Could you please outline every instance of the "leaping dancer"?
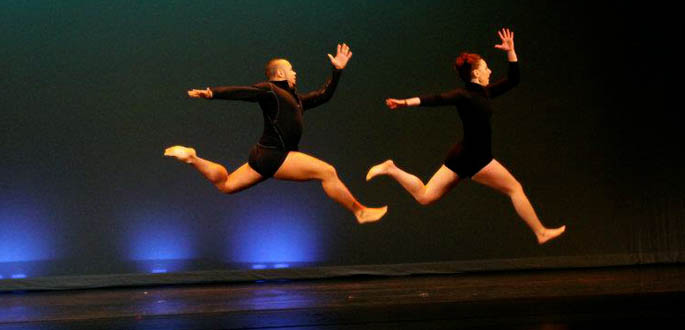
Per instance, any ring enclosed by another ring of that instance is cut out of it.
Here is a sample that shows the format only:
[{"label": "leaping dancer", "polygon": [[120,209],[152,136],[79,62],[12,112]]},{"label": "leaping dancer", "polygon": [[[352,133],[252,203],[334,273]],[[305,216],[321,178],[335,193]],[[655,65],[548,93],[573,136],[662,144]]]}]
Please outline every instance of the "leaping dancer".
[{"label": "leaping dancer", "polygon": [[490,120],[493,109],[489,100],[504,93],[519,84],[519,70],[514,45],[514,33],[506,28],[497,32],[502,42],[494,47],[506,52],[509,64],[508,77],[493,83],[489,82],[491,71],[484,60],[476,53],[463,53],[455,59],[454,67],[460,77],[465,83],[465,88],[459,88],[443,93],[403,99],[386,99],[386,105],[391,109],[406,107],[455,105],[463,124],[463,140],[455,144],[448,153],[445,162],[425,185],[419,178],[397,167],[391,159],[370,168],[367,174],[367,181],[379,175],[388,175],[394,179],[422,205],[428,205],[440,199],[463,178],[469,178],[509,196],[517,213],[536,235],[538,243],[542,244],[561,235],[565,230],[565,226],[552,229],[547,228],[540,222],[521,185],[506,168],[493,158],[491,151],[491,127]]},{"label": "leaping dancer", "polygon": [[175,158],[191,165],[223,193],[232,194],[248,188],[271,177],[282,180],[298,181],[319,180],[327,195],[353,213],[359,223],[377,221],[387,213],[387,206],[376,208],[367,207],[358,202],[339,178],[334,167],[327,163],[312,156],[298,151],[298,145],[303,129],[303,112],[327,102],[332,96],[344,69],[353,54],[345,43],[338,45],[335,57],[327,54],[333,67],[332,75],[321,89],[304,94],[299,94],[296,89],[296,73],[286,59],[278,58],[270,60],[265,67],[267,81],[248,86],[209,87],[203,90],[195,89],[188,91],[188,97],[195,98],[237,100],[259,103],[263,113],[264,123],[264,130],[260,140],[250,151],[249,161],[230,173],[224,166],[199,157],[193,148],[181,146],[173,146],[166,149],[163,155]]}]

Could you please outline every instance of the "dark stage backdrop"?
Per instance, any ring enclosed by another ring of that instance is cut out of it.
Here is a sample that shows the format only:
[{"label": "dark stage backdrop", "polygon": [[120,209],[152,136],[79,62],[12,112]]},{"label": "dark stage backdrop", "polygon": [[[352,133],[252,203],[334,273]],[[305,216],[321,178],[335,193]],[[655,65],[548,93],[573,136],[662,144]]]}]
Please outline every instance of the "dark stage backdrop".
[{"label": "dark stage backdrop", "polygon": [[[296,269],[373,265],[367,271],[391,265],[427,265],[471,262],[471,269],[518,267],[561,267],[684,261],[685,213],[682,131],[680,25],[676,9],[657,3],[645,4],[520,1],[69,1],[4,1],[0,6],[0,279],[6,287],[44,277],[255,270]],[[317,89],[331,71],[327,55],[338,42],[348,42],[354,55],[331,102],[306,114],[301,150],[335,165],[341,178],[361,202],[372,206],[389,205],[389,214],[378,223],[358,226],[349,212],[327,198],[317,182],[297,183],[269,180],[237,195],[222,195],[188,166],[161,156],[164,148],[177,144],[195,146],[200,156],[222,163],[231,170],[247,161],[248,152],[261,133],[263,116],[255,103],[187,99],[185,90],[216,85],[249,85],[263,80],[263,64],[272,57],[289,58],[298,74],[299,91]],[[364,182],[368,167],[389,158],[426,181],[440,165],[448,149],[463,133],[455,107],[388,110],[383,103],[385,97],[408,97],[462,86],[451,70],[451,61],[463,49],[481,53],[491,66],[494,78],[506,74],[506,55],[493,48],[500,27],[513,28],[522,72],[522,85],[494,102],[494,154],[522,183],[542,220],[548,226],[568,225],[567,234],[545,246],[538,246],[530,230],[519,220],[506,197],[468,180],[435,204],[423,208],[388,177]]]}]

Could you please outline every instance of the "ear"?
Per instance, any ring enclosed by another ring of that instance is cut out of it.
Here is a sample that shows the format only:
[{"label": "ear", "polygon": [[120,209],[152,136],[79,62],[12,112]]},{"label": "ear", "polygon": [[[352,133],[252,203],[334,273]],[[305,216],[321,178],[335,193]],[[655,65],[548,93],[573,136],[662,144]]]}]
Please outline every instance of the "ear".
[{"label": "ear", "polygon": [[278,67],[276,70],[276,75],[275,73],[276,78],[281,79],[286,77],[285,71],[282,67]]}]

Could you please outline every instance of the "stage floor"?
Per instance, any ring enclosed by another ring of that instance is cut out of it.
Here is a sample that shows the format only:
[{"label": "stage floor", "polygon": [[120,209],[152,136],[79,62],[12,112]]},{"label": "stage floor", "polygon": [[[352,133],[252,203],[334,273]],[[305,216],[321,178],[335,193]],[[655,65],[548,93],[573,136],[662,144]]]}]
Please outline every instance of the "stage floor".
[{"label": "stage floor", "polygon": [[655,266],[560,270],[474,273],[396,277],[356,277],[310,281],[273,281],[257,283],[220,283],[216,284],[33,292],[0,292],[0,330],[15,329],[311,329],[456,329],[473,328],[496,329],[551,329],[624,327],[635,328],[666,326],[670,322],[683,323],[685,314],[685,265],[661,265]]}]

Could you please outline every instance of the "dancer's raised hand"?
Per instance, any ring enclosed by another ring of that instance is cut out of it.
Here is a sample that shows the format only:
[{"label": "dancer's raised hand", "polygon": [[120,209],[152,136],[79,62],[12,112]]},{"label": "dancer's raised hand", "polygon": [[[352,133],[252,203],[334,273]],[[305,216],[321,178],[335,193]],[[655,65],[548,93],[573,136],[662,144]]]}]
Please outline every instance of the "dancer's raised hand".
[{"label": "dancer's raised hand", "polygon": [[344,43],[337,45],[337,52],[335,57],[328,53],[329,60],[330,58],[331,63],[335,68],[339,70],[344,69],[347,64],[353,53],[350,50],[349,46]]},{"label": "dancer's raised hand", "polygon": [[514,51],[514,32],[506,28],[504,28],[497,32],[501,40],[501,44],[495,45],[495,48],[500,49],[507,52],[512,51]]}]

